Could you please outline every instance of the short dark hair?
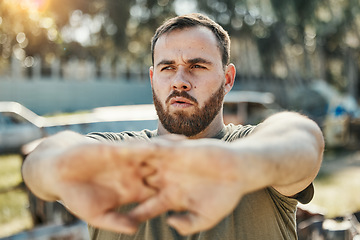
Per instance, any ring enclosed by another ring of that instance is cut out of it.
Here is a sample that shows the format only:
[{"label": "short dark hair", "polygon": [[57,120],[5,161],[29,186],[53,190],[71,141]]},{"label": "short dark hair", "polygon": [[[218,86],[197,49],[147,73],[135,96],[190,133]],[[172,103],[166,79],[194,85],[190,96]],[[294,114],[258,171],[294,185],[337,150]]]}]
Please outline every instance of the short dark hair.
[{"label": "short dark hair", "polygon": [[203,26],[209,29],[213,32],[217,39],[220,52],[222,56],[222,62],[223,66],[229,65],[230,59],[230,38],[227,32],[218,24],[205,15],[198,13],[191,14],[175,17],[168,20],[163,23],[156,31],[151,41],[151,46],[152,62],[154,65],[154,51],[155,45],[157,41],[163,34],[168,33],[174,30],[195,27],[199,26]]}]

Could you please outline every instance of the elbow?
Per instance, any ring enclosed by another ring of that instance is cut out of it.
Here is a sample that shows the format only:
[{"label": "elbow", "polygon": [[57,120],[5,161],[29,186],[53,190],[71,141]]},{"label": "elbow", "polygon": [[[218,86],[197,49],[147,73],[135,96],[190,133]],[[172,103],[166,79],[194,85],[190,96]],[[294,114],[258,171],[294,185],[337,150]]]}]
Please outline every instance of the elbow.
[{"label": "elbow", "polygon": [[311,121],[311,126],[308,127],[308,131],[311,135],[314,140],[312,141],[315,143],[313,143],[317,151],[316,150],[318,159],[322,159],[323,153],[325,149],[325,142],[323,134],[320,128],[315,122],[309,119],[309,121]]},{"label": "elbow", "polygon": [[[309,153],[313,152],[313,154],[309,154],[312,158],[318,170],[321,164],[325,147],[325,142],[324,137],[322,131],[316,122],[305,116],[298,113],[292,112],[285,112],[280,115],[282,120],[287,119],[283,123],[288,129],[292,129],[297,137],[300,142],[307,143],[309,144],[303,144],[305,152]],[[312,151],[309,149],[314,149]],[[311,151],[307,151],[307,149]]]},{"label": "elbow", "polygon": [[[313,150],[313,154],[311,154],[312,158],[312,164],[309,166],[312,166],[312,170],[309,171],[313,173],[312,175],[312,179],[314,179],[317,175],[320,169],[322,163],[324,150],[325,148],[325,142],[322,131],[321,130],[319,126],[314,122],[312,122],[308,128],[308,135],[310,139],[308,142],[310,143]],[[311,121],[313,120],[308,120]]]},{"label": "elbow", "polygon": [[322,131],[316,122],[312,120],[306,116],[298,113],[293,112],[284,113],[284,115],[287,116],[287,120],[289,125],[293,124],[291,128],[296,129],[301,131],[304,133],[306,133],[311,140],[308,142],[310,142],[315,146],[318,153],[322,154],[325,148],[325,142],[324,137]]}]

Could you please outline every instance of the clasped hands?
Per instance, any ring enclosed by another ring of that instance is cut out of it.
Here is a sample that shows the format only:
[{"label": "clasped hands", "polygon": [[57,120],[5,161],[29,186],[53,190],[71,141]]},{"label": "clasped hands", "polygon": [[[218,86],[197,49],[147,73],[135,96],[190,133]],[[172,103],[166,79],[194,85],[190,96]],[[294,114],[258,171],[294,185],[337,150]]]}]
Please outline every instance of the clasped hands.
[{"label": "clasped hands", "polygon": [[[102,229],[129,234],[134,233],[137,229],[138,224],[168,211],[187,212],[186,214],[175,214],[168,217],[167,223],[178,231],[181,235],[186,235],[209,229],[219,222],[234,209],[243,194],[241,180],[237,171],[238,167],[234,158],[217,140],[164,140],[123,143],[117,145],[97,143],[80,145],[56,157],[56,171],[51,173],[54,180],[54,193],[64,204],[71,211],[89,224]],[[139,204],[132,211],[123,214],[116,211],[117,207],[135,202]]]}]

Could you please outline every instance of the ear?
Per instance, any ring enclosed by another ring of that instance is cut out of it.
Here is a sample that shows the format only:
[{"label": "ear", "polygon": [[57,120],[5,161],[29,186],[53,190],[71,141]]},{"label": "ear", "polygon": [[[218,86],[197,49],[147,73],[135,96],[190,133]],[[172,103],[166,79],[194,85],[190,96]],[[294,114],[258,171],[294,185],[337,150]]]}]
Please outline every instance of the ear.
[{"label": "ear", "polygon": [[225,74],[225,93],[227,94],[232,88],[234,84],[236,72],[236,69],[234,64],[230,63],[227,67],[226,65]]},{"label": "ear", "polygon": [[151,86],[153,85],[153,79],[154,69],[152,65],[149,69],[149,74]]}]

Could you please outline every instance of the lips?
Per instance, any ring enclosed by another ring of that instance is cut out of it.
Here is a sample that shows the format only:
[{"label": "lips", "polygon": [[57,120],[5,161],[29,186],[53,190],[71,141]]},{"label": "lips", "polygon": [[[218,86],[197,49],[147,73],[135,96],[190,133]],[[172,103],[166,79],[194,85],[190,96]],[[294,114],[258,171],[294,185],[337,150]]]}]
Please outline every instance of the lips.
[{"label": "lips", "polygon": [[186,98],[182,97],[174,97],[170,99],[170,104],[172,105],[176,104],[185,105],[193,105],[193,102],[190,100]]},{"label": "lips", "polygon": [[185,91],[173,91],[168,97],[165,102],[168,106],[171,106],[177,108],[186,108],[194,106],[197,106],[198,104],[197,100],[188,93]]}]

